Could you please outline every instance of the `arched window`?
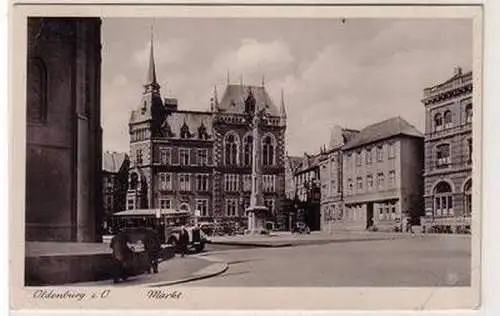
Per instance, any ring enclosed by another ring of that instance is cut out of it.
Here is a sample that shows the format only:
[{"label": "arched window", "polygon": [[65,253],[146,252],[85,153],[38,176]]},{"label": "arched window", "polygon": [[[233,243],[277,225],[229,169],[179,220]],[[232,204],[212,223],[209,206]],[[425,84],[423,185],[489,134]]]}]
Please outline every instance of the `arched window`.
[{"label": "arched window", "polygon": [[224,151],[225,155],[225,164],[228,165],[237,165],[238,159],[238,152],[239,142],[236,135],[235,135],[231,133],[226,135],[224,142],[224,147],[225,147]]},{"label": "arched window", "polygon": [[249,166],[252,164],[253,143],[253,136],[251,135],[246,135],[243,141],[243,161],[244,165]]},{"label": "arched window", "polygon": [[466,123],[472,123],[473,113],[472,108],[472,104],[468,104],[465,108],[466,119]]},{"label": "arched window", "polygon": [[190,207],[188,203],[182,203],[181,205],[180,203],[179,210],[181,211],[185,211],[190,212],[190,210],[191,212]]},{"label": "arched window", "polygon": [[274,163],[275,154],[274,153],[275,149],[274,140],[270,135],[268,135],[263,138],[262,144],[263,142],[263,165],[273,165]]},{"label": "arched window", "polygon": [[434,116],[434,120],[435,130],[438,131],[442,130],[443,126],[443,122],[442,115],[439,113],[438,113]]},{"label": "arched window", "polygon": [[470,179],[465,183],[464,188],[464,198],[465,204],[464,215],[467,216],[471,216],[472,210],[472,180]]},{"label": "arched window", "polygon": [[452,126],[452,115],[451,111],[447,110],[444,114],[444,127],[447,128],[451,128]]},{"label": "arched window", "polygon": [[452,216],[454,215],[453,206],[453,202],[452,189],[449,183],[442,181],[437,184],[434,189],[434,213],[436,217],[441,217]]},{"label": "arched window", "polygon": [[47,117],[47,74],[45,65],[41,59],[35,58],[37,59],[30,59],[28,63],[27,72],[27,116],[28,120],[42,122],[46,121]]},{"label": "arched window", "polygon": [[441,144],[437,146],[436,147],[436,166],[439,168],[447,167],[451,162],[450,151],[450,145],[448,144]]}]

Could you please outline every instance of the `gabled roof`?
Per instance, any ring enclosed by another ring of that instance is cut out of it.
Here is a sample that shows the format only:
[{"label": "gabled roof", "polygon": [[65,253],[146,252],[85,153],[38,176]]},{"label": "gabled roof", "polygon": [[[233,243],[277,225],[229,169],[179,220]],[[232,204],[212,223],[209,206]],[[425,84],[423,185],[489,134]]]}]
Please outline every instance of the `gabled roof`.
[{"label": "gabled roof", "polygon": [[267,113],[272,116],[279,116],[280,114],[278,109],[271,99],[265,88],[261,86],[257,86],[234,84],[228,84],[217,107],[223,112],[230,113],[237,113],[241,114],[245,113],[245,102],[251,90],[256,102],[258,109],[265,107]]},{"label": "gabled roof", "polygon": [[343,149],[346,150],[351,149],[385,139],[400,135],[423,138],[425,136],[415,127],[399,116],[384,121],[367,126],[363,129],[344,145]]},{"label": "gabled roof", "polygon": [[102,160],[102,170],[111,173],[118,173],[120,170],[122,166],[127,159],[128,157],[126,153],[116,152],[111,152],[107,151],[103,153]]}]

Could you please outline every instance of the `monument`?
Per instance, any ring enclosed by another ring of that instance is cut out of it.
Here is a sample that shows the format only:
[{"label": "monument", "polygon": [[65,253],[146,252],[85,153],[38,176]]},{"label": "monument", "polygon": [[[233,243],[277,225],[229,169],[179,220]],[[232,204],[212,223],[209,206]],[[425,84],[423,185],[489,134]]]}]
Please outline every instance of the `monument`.
[{"label": "monument", "polygon": [[257,106],[255,106],[253,116],[251,123],[253,134],[252,168],[252,187],[249,207],[246,211],[248,218],[248,234],[267,234],[268,230],[266,229],[265,224],[268,214],[268,208],[264,205],[262,189],[262,179],[261,156],[260,124],[265,113],[265,107],[259,110]]}]

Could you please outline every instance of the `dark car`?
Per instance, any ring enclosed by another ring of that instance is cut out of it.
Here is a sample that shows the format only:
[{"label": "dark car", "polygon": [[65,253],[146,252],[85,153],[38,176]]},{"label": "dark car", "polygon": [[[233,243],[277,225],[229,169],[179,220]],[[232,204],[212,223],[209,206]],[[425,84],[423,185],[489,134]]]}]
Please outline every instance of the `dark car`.
[{"label": "dark car", "polygon": [[[188,232],[189,238],[188,245],[188,249],[192,249],[196,252],[200,252],[204,250],[205,245],[208,240],[206,236],[199,227],[189,226],[190,227],[185,227]],[[166,228],[166,239],[168,244],[175,246],[179,243],[180,239],[180,235],[183,227],[178,226],[173,227]]]}]

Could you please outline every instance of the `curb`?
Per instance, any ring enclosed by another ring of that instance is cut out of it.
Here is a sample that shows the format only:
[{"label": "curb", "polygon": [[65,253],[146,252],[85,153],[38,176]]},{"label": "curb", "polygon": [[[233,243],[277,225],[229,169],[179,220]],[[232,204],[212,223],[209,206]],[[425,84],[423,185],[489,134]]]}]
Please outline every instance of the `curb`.
[{"label": "curb", "polygon": [[145,284],[146,287],[159,287],[170,286],[200,280],[216,276],[221,274],[225,272],[229,269],[229,265],[225,262],[220,261],[214,258],[209,258],[200,257],[198,258],[208,261],[213,262],[212,264],[194,273],[190,276],[185,278],[171,281],[162,281],[154,283]]},{"label": "curb", "polygon": [[228,241],[219,241],[213,242],[213,241],[209,244],[218,245],[241,246],[246,247],[251,247],[258,248],[256,247],[265,248],[275,248],[290,247],[294,245],[292,243],[288,243],[268,244],[264,243],[248,242]]}]

